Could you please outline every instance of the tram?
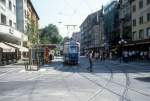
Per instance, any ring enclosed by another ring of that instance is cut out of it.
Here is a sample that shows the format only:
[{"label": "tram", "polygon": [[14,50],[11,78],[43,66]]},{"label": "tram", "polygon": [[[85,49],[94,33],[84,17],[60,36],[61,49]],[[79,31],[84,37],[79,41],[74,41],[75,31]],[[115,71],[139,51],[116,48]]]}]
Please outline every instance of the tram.
[{"label": "tram", "polygon": [[80,51],[80,43],[73,40],[70,41],[65,43],[64,42],[63,51],[64,63],[71,64],[78,64],[79,63]]}]

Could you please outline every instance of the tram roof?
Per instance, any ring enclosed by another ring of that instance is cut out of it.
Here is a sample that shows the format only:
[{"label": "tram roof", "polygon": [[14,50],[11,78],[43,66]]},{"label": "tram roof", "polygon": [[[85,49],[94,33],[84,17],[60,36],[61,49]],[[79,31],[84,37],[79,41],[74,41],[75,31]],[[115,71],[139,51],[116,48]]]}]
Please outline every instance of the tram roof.
[{"label": "tram roof", "polygon": [[71,41],[63,43],[66,45],[73,44],[81,44],[78,42],[74,41]]}]

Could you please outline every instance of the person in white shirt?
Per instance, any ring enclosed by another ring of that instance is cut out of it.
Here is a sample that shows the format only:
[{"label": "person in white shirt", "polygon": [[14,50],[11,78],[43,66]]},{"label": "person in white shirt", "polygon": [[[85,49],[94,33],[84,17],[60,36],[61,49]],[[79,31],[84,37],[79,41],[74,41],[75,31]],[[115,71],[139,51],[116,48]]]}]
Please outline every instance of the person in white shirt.
[{"label": "person in white shirt", "polygon": [[131,63],[132,61],[132,53],[133,52],[129,51],[129,59]]},{"label": "person in white shirt", "polygon": [[90,65],[87,69],[91,71],[89,72],[93,72],[93,67],[92,69],[93,64],[92,59],[93,55],[93,51],[90,51],[88,56]]},{"label": "person in white shirt", "polygon": [[128,62],[128,51],[124,51],[123,54],[124,58],[124,62]]}]

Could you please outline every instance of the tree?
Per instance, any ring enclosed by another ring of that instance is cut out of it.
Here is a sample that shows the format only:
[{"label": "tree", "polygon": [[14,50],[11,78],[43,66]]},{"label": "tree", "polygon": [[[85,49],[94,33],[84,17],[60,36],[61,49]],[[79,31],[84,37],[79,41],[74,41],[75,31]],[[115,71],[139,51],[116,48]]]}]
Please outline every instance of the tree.
[{"label": "tree", "polygon": [[62,40],[62,44],[63,44],[71,39],[68,37],[64,37],[63,42]]},{"label": "tree", "polygon": [[42,29],[40,35],[40,42],[43,44],[49,44],[49,43],[53,44],[57,44],[61,43],[62,39],[61,35],[59,33],[57,26],[52,24],[49,24],[49,25]]},{"label": "tree", "polygon": [[37,36],[38,32],[38,26],[37,26],[32,18],[28,18],[29,24],[28,22],[26,34],[27,35],[29,40],[32,45],[34,45],[38,43],[38,34]]}]

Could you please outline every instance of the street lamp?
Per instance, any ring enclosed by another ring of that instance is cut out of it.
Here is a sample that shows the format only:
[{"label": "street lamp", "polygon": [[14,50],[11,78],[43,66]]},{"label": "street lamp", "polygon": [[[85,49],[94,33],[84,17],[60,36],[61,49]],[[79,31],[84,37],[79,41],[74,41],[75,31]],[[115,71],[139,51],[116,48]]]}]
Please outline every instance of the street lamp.
[{"label": "street lamp", "polygon": [[128,44],[126,43],[128,42],[123,39],[122,39],[118,42],[120,46],[120,53],[119,51],[120,58],[120,62],[121,64],[123,53],[123,48],[124,44]]},{"label": "street lamp", "polygon": [[121,46],[121,44],[126,44],[128,42],[123,39],[122,39],[118,42]]}]

